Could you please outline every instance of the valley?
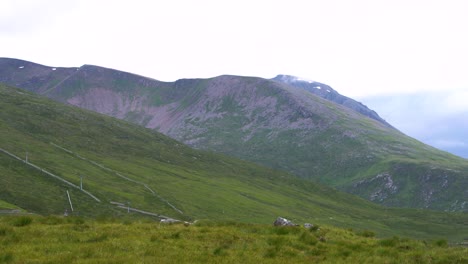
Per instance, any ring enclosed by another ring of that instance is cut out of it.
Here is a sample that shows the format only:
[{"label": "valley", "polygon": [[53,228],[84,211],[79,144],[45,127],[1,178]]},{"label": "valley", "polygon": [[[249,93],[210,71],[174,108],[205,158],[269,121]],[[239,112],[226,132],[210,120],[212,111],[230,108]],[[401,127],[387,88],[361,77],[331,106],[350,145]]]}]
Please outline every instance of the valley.
[{"label": "valley", "polygon": [[[458,231],[466,227],[467,215],[463,213],[448,213],[422,210],[386,208],[331,188],[302,179],[295,176],[215,153],[192,149],[168,137],[143,127],[75,107],[61,104],[11,87],[0,85],[0,119],[1,147],[18,158],[0,152],[0,200],[32,213],[44,215],[62,215],[66,212],[82,217],[148,217],[134,211],[128,212],[127,207],[159,215],[156,219],[169,218],[192,222],[201,219],[227,220],[248,223],[269,223],[279,215],[299,221],[331,225],[359,230],[372,229],[380,236],[400,235],[418,238],[444,237],[454,241],[462,241],[466,235]],[[95,196],[98,200],[77,188],[82,178],[83,189]],[[72,213],[67,196],[68,191],[75,209]],[[51,177],[48,173],[58,176],[66,181]]]}]

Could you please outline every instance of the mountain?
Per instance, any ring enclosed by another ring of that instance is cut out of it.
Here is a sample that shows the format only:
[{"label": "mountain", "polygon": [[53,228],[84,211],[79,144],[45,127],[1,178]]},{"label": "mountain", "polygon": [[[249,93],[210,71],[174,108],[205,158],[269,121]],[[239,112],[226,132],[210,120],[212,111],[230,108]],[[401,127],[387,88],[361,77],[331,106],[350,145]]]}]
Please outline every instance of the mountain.
[{"label": "mountain", "polygon": [[468,220],[468,215],[463,213],[447,213],[424,210],[385,208],[357,197],[311,182],[283,172],[265,168],[255,164],[213,153],[192,149],[164,135],[137,125],[82,109],[52,101],[28,92],[0,84],[0,183],[0,209],[21,209],[42,215],[62,214],[67,210],[69,214],[95,218],[128,217],[139,218],[144,216],[185,220],[208,219],[270,224],[279,215],[288,217],[299,222],[308,222],[352,228],[359,230],[370,229],[375,231],[381,236],[399,235],[426,238],[444,237],[456,241],[462,241],[466,233],[460,232]]},{"label": "mountain", "polygon": [[[193,147],[223,153],[277,169],[285,170],[301,177],[318,181],[384,205],[402,207],[425,208],[448,211],[468,211],[468,161],[426,145],[401,133],[364,106],[354,110],[360,104],[336,94],[329,98],[317,95],[309,91],[302,81],[293,86],[287,81],[270,80],[255,77],[223,76],[207,79],[184,79],[173,82],[163,82],[121,71],[88,65],[77,68],[54,68],[14,59],[0,59],[0,82],[17,86],[60,101],[129,121],[156,130]],[[323,86],[325,91],[331,87]]]},{"label": "mountain", "polygon": [[281,82],[300,88],[304,89],[318,96],[349,108],[363,115],[378,121],[392,128],[392,126],[379,116],[377,113],[361,103],[340,94],[328,85],[314,81],[310,81],[299,78],[294,76],[286,75],[279,75],[272,79],[273,80]]}]

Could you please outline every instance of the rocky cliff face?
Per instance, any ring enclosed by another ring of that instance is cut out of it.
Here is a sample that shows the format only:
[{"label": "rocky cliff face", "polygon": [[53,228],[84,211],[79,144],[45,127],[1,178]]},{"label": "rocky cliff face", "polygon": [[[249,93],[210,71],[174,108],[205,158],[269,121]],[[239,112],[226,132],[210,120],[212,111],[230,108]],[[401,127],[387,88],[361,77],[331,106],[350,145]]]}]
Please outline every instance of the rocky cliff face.
[{"label": "rocky cliff face", "polygon": [[[228,154],[275,168],[289,171],[299,176],[322,182],[385,205],[467,211],[465,205],[468,200],[468,165],[467,161],[437,150],[408,137],[393,128],[374,112],[356,101],[340,95],[328,86],[315,82],[293,80],[287,76],[279,76],[272,80],[253,77],[223,76],[207,79],[185,79],[170,83],[160,81],[132,74],[90,65],[74,68],[53,70],[48,66],[0,59],[0,81],[40,93],[54,99],[142,125],[159,131],[191,146]],[[448,183],[440,185],[441,179],[445,179]],[[440,170],[430,170],[435,166]],[[22,69],[19,64],[25,65]]]}]

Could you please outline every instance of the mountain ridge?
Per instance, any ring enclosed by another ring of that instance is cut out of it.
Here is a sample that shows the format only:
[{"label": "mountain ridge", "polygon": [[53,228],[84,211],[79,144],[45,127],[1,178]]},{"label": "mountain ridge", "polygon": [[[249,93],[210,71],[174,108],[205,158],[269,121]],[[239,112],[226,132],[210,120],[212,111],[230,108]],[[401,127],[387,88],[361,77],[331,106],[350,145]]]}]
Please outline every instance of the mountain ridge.
[{"label": "mountain ridge", "polygon": [[[468,177],[467,172],[468,164],[465,160],[435,149],[406,136],[386,123],[364,115],[342,104],[338,104],[312,93],[306,89],[282,82],[255,77],[245,77],[226,75],[205,79],[182,79],[175,82],[164,82],[97,66],[90,66],[77,70],[73,77],[43,94],[54,99],[152,128],[193,147],[211,150],[251,161],[277,169],[289,171],[299,176],[321,182],[385,205],[394,206],[466,211]],[[11,79],[11,71],[18,75],[18,68],[2,66],[0,59],[0,82]],[[23,74],[16,77],[28,85],[35,78],[47,80],[57,72],[50,70],[44,77]],[[9,64],[3,60],[4,66]]]},{"label": "mountain ridge", "polygon": [[313,81],[308,81],[295,76],[289,75],[278,75],[271,79],[292,85],[296,87],[302,88],[321,97],[331,101],[345,106],[366,116],[376,120],[388,126],[394,128],[390,124],[380,117],[375,111],[370,109],[366,106],[361,103],[340,94],[335,90],[329,86],[325,84],[319,82]]}]

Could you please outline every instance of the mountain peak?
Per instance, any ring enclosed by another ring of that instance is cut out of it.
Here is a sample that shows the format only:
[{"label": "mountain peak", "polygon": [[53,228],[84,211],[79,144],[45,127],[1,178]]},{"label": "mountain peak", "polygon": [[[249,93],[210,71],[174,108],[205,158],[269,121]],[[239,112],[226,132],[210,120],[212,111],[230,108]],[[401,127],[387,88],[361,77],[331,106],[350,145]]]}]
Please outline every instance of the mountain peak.
[{"label": "mountain peak", "polygon": [[309,79],[296,76],[280,74],[273,78],[273,80],[274,80],[289,84],[290,83],[298,82],[315,83],[315,81]]},{"label": "mountain peak", "polygon": [[377,114],[377,113],[361,103],[340,94],[328,85],[318,82],[299,77],[294,76],[290,75],[277,75],[273,80],[306,90],[316,95],[325,99],[341,105],[346,107],[362,115],[366,116],[379,122],[383,124],[388,127],[394,128]]}]

